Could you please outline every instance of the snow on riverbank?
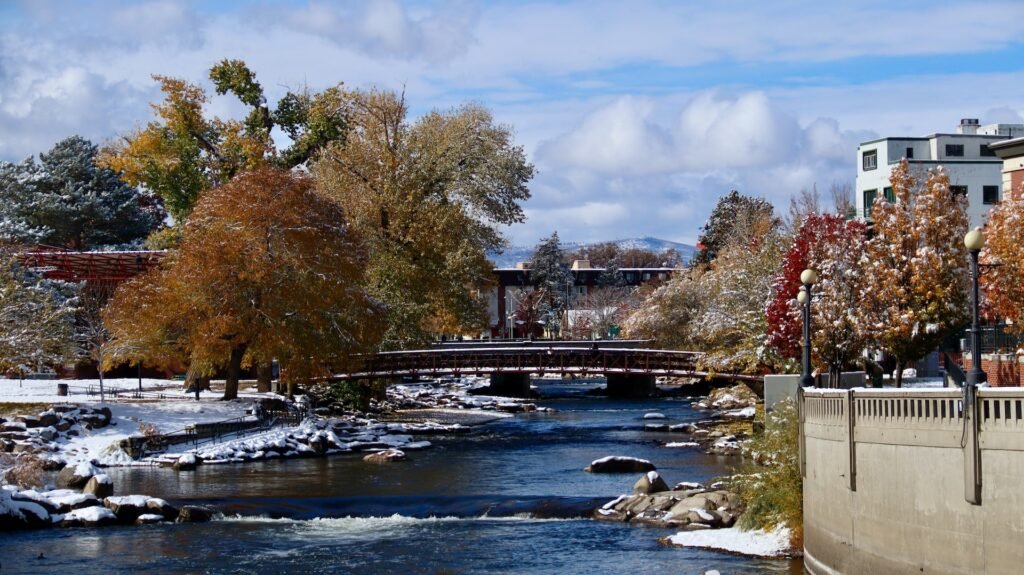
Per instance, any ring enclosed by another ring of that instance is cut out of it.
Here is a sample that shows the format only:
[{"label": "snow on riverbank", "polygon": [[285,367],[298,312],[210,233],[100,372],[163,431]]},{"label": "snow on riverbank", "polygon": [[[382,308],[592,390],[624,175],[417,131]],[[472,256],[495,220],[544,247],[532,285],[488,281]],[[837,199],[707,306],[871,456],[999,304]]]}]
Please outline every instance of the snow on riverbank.
[{"label": "snow on riverbank", "polygon": [[672,545],[705,549],[756,557],[773,558],[789,557],[793,555],[790,545],[791,532],[785,528],[781,528],[768,532],[757,530],[746,531],[733,527],[721,529],[697,531],[684,531],[665,538],[665,542]]},{"label": "snow on riverbank", "polygon": [[[56,403],[60,402],[87,403],[99,401],[99,379],[69,379],[24,380],[0,378],[0,403]],[[143,397],[162,393],[169,397],[185,396],[182,390],[182,382],[177,380],[142,378]],[[104,379],[104,390],[109,393],[115,390],[134,391],[139,390],[139,379],[135,378]],[[57,392],[58,384],[68,384],[69,396],[60,396]],[[219,392],[206,391],[202,394],[204,398],[212,398],[221,396]]]}]

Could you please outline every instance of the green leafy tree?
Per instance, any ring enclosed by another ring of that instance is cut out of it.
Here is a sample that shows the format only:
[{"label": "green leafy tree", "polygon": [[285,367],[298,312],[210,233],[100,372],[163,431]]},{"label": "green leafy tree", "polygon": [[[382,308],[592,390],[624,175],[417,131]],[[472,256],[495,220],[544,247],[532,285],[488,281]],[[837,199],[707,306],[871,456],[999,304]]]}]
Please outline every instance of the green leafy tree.
[{"label": "green leafy tree", "polygon": [[421,345],[431,340],[434,334],[483,330],[486,326],[486,292],[492,281],[492,266],[485,254],[506,245],[499,228],[524,220],[521,203],[530,197],[527,184],[534,172],[521,147],[513,143],[511,128],[496,124],[489,111],[479,105],[465,105],[449,111],[434,111],[412,122],[404,97],[388,91],[346,91],[343,104],[350,128],[344,143],[334,143],[314,169],[320,189],[338,202],[369,247],[366,289],[387,306],[387,329],[383,346],[392,349]]},{"label": "green leafy tree", "polygon": [[[110,145],[101,156],[102,164],[117,171],[131,185],[143,186],[159,195],[177,222],[183,222],[204,190],[225,184],[242,171],[268,165],[290,168],[313,160],[329,143],[343,141],[347,126],[340,85],[319,92],[301,91],[286,93],[273,110],[269,108],[262,86],[243,61],[224,59],[211,68],[209,76],[218,94],[233,94],[250,109],[244,121],[228,120],[207,116],[205,108],[210,96],[200,87],[178,78],[154,76],[164,94],[164,100],[152,106],[157,118],[145,127]],[[292,145],[280,150],[276,148],[271,133],[276,126],[289,136]]]},{"label": "green leafy tree", "polygon": [[7,242],[44,244],[82,250],[137,244],[162,223],[164,214],[160,203],[148,193],[138,191],[122,182],[114,171],[96,166],[97,147],[84,138],[74,136],[58,142],[49,152],[41,153],[38,164],[32,157],[18,164],[0,162],[0,237]]}]

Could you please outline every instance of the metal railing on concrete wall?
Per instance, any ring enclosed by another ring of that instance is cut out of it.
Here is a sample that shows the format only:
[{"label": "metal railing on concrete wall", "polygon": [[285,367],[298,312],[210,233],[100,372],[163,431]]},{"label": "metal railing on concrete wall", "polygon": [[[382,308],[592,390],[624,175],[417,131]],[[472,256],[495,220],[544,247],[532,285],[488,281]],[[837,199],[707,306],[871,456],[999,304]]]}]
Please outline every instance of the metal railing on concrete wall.
[{"label": "metal railing on concrete wall", "polygon": [[[1010,573],[999,566],[1010,565],[1016,570],[1024,561],[1024,525],[1012,518],[1024,515],[1024,499],[1018,495],[1020,477],[1024,475],[1024,388],[962,388],[897,390],[854,389],[850,390],[800,389],[800,467],[804,479],[807,568],[812,573],[904,572],[894,569],[928,563],[939,572]],[[999,525],[998,529],[974,529],[979,525]],[[889,517],[890,526],[877,522],[879,517]],[[938,556],[948,555],[944,566]]]}]

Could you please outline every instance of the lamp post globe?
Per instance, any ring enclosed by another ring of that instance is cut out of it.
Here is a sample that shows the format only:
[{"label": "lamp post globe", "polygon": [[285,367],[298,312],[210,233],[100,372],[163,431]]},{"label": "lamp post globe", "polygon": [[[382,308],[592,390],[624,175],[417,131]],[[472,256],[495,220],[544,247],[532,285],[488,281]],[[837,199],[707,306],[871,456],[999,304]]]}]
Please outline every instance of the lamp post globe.
[{"label": "lamp post globe", "polygon": [[802,271],[800,278],[802,285],[797,295],[797,299],[803,307],[803,341],[802,368],[801,387],[810,387],[814,385],[814,379],[811,373],[810,310],[810,306],[812,299],[812,294],[811,290],[814,283],[818,282],[818,276],[815,270],[809,268]]},{"label": "lamp post globe", "polygon": [[985,243],[985,236],[981,228],[975,228],[967,233],[964,238],[964,245],[968,249],[970,256],[971,290],[972,318],[970,344],[972,361],[972,367],[966,375],[967,385],[973,387],[983,383],[988,379],[981,366],[981,333],[979,321],[980,294],[979,285],[980,274],[979,255]]}]

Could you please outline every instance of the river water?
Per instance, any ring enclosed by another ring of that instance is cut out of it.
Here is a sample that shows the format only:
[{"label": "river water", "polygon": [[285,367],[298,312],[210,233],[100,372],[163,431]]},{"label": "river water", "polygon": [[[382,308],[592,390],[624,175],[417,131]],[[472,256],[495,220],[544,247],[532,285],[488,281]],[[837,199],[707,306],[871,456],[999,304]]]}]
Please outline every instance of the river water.
[{"label": "river water", "polygon": [[217,466],[201,466],[194,472],[176,472],[166,469],[108,469],[119,494],[143,493],[181,503],[213,504],[227,517],[206,524],[49,530],[0,535],[0,574],[17,573],[209,573],[496,574],[500,573],[603,574],[699,574],[714,568],[724,574],[801,573],[799,562],[751,559],[706,551],[666,547],[657,542],[673,530],[594,521],[582,516],[585,511],[630,490],[639,474],[589,474],[582,470],[591,460],[608,455],[631,455],[651,460],[670,484],[683,480],[704,482],[728,473],[734,459],[704,455],[691,448],[661,448],[658,443],[679,437],[642,431],[644,413],[663,412],[671,424],[697,420],[700,416],[682,399],[616,400],[583,396],[585,385],[541,385],[546,398],[539,403],[558,409],[556,413],[528,414],[489,424],[473,434],[430,438],[435,447],[411,453],[411,461],[387,465],[365,464],[356,455]]}]

